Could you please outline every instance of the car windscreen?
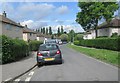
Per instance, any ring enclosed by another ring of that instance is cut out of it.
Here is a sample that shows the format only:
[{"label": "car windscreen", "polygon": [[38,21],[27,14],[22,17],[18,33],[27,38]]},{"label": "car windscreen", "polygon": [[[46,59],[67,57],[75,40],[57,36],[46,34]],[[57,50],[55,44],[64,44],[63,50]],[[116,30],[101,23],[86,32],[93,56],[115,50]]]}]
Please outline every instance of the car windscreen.
[{"label": "car windscreen", "polygon": [[57,42],[53,40],[50,40],[46,41],[46,43],[55,43]]},{"label": "car windscreen", "polygon": [[48,45],[44,45],[40,46],[39,50],[42,51],[55,50],[59,48],[55,45],[53,44],[46,44]]}]

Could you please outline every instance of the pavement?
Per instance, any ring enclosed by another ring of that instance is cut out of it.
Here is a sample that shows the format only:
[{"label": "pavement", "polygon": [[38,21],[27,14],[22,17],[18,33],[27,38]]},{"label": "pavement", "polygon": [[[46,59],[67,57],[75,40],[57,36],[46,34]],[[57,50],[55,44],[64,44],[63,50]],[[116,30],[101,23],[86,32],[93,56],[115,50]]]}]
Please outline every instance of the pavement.
[{"label": "pavement", "polygon": [[[76,51],[70,48],[69,48],[65,45],[61,45],[60,48],[62,52],[63,58],[64,63],[62,64],[58,64],[46,65],[39,68],[37,67],[32,70],[25,75],[15,80],[20,81],[118,81],[118,68],[109,64],[103,62],[95,59],[83,54]],[[2,74],[3,80],[8,79],[17,75],[23,72],[32,66],[36,64],[35,52],[30,57],[24,60],[19,61],[17,62],[4,65],[3,64],[2,71],[3,69]]]},{"label": "pavement", "polygon": [[2,65],[2,81],[8,80],[15,77],[16,76],[21,74],[22,73],[26,71],[32,67],[36,64],[36,56],[35,58],[36,54],[35,56],[36,52],[31,52],[29,56],[19,61],[10,63],[8,64]]}]

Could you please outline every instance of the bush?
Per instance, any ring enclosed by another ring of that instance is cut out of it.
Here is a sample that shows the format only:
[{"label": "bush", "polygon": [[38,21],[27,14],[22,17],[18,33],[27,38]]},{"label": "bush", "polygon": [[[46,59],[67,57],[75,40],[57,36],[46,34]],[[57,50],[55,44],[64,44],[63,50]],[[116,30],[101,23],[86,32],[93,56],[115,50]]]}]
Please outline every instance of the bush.
[{"label": "bush", "polygon": [[120,37],[118,38],[104,38],[96,39],[84,40],[80,40],[78,45],[78,42],[75,41],[74,44],[77,45],[89,47],[91,47],[103,49],[107,49],[111,50],[120,51],[120,47],[118,45],[120,44],[118,44],[120,41]]},{"label": "bush", "polygon": [[63,34],[60,36],[61,40],[62,41],[68,41],[68,35],[67,34]]},{"label": "bush", "polygon": [[22,40],[14,39],[9,38],[5,36],[1,36],[0,39],[2,39],[2,56],[1,54],[2,58],[2,64],[15,61],[20,59],[24,57],[28,54],[29,50],[28,52],[28,46],[26,42]]},{"label": "bush", "polygon": [[74,41],[74,44],[79,46],[79,41]]},{"label": "bush", "polygon": [[75,36],[75,40],[82,40],[83,38],[83,34],[78,34]]},{"label": "bush", "polygon": [[29,50],[32,51],[37,51],[40,45],[44,43],[41,41],[30,41],[29,44]]},{"label": "bush", "polygon": [[110,37],[118,37],[118,33],[112,33],[112,36]]}]

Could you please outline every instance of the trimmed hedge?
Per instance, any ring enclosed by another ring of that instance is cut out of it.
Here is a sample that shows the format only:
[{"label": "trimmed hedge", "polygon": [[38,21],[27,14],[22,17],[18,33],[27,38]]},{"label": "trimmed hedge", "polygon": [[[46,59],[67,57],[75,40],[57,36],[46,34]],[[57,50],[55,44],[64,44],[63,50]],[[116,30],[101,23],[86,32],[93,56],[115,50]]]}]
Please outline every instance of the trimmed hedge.
[{"label": "trimmed hedge", "polygon": [[44,43],[41,41],[30,41],[29,44],[29,50],[32,51],[37,51],[40,45]]},{"label": "trimmed hedge", "polygon": [[103,49],[107,49],[111,50],[120,51],[120,47],[117,45],[120,45],[120,37],[116,38],[99,38],[95,39],[85,40],[75,41],[74,44],[77,45],[89,47],[98,48]]},{"label": "trimmed hedge", "polygon": [[0,36],[0,43],[1,41],[2,45],[0,45],[0,63],[3,64],[19,60],[23,58],[24,57],[28,56],[29,55],[29,51],[35,51],[40,47],[38,46],[44,42],[38,41],[31,41],[28,43],[22,40],[16,39],[12,39],[3,35],[4,36]]},{"label": "trimmed hedge", "polygon": [[14,39],[9,38],[5,36],[1,36],[0,39],[2,39],[2,64],[15,61],[20,59],[28,55],[29,53],[28,46],[26,42],[22,40]]}]

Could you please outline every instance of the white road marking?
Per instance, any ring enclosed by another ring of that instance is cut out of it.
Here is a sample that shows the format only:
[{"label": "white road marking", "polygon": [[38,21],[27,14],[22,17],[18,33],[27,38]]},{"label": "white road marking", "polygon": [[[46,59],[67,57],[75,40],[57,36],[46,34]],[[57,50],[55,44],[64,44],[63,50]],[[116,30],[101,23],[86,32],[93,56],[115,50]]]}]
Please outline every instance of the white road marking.
[{"label": "white road marking", "polygon": [[17,82],[21,80],[19,79],[14,80],[17,81]]},{"label": "white road marking", "polygon": [[12,79],[13,78],[9,78],[4,81],[8,81]]},{"label": "white road marking", "polygon": [[26,81],[30,81],[31,77],[28,77],[24,80]]},{"label": "white road marking", "polygon": [[31,76],[34,74],[34,71],[33,71],[28,74]]}]

